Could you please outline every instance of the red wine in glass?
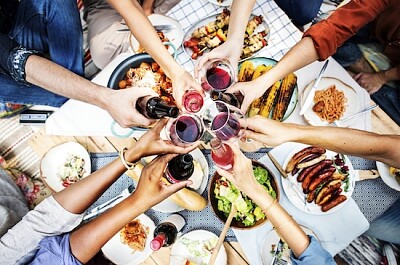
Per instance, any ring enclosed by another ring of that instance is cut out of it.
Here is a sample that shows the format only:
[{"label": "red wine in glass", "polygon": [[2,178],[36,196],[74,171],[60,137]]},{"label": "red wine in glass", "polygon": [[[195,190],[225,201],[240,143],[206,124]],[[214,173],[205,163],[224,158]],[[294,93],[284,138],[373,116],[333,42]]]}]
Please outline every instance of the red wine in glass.
[{"label": "red wine in glass", "polygon": [[233,168],[234,160],[234,155],[232,150],[230,146],[221,142],[221,140],[217,138],[213,138],[210,142],[210,145],[212,149],[211,157],[215,164],[220,168],[226,170],[230,170]]},{"label": "red wine in glass", "polygon": [[229,70],[222,66],[219,66],[208,69],[206,73],[206,77],[209,84],[212,88],[219,91],[224,90],[225,90],[232,84],[232,80],[233,80],[229,71]]},{"label": "red wine in glass", "polygon": [[194,90],[193,90],[186,92],[183,97],[183,103],[184,107],[188,112],[193,113],[197,113],[202,107],[204,103],[204,100],[202,95],[198,92]]},{"label": "red wine in glass", "polygon": [[204,130],[201,123],[196,119],[200,119],[195,116],[182,115],[175,120],[174,120],[169,130],[170,138],[175,145],[182,145],[189,144],[195,142],[200,139],[203,134]]},{"label": "red wine in glass", "polygon": [[238,136],[240,132],[241,126],[238,119],[233,115],[228,112],[220,112],[213,120],[211,126],[211,130],[215,133],[216,137],[223,141],[227,141],[233,138]]}]

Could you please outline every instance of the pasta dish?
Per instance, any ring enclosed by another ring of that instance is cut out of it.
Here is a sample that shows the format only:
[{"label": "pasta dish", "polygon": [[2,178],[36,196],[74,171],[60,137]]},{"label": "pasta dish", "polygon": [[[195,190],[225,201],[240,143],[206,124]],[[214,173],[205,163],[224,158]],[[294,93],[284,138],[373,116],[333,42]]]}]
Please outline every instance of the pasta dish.
[{"label": "pasta dish", "polygon": [[346,109],[345,103],[347,102],[347,98],[345,97],[344,92],[337,90],[335,85],[333,85],[324,90],[317,90],[315,93],[314,100],[315,104],[313,110],[321,119],[330,123],[334,122],[342,117]]},{"label": "pasta dish", "polygon": [[121,241],[123,244],[127,244],[129,247],[133,249],[133,252],[138,251],[143,251],[145,247],[146,243],[147,236],[149,232],[149,228],[146,226],[142,225],[138,219],[135,219],[129,223],[125,225],[125,226],[120,232],[120,237]]}]

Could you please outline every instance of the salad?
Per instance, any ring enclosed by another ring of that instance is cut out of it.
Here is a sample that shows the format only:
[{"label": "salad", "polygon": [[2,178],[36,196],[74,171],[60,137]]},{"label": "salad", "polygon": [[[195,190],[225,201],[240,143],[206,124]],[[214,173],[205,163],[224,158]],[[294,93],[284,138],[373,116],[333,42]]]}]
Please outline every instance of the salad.
[{"label": "salad", "polygon": [[[218,210],[224,213],[226,217],[229,215],[231,208],[233,202],[237,210],[237,214],[234,218],[238,221],[242,222],[246,226],[251,226],[255,224],[258,220],[265,219],[265,215],[261,209],[251,199],[241,192],[231,183],[224,177],[220,177],[216,182],[215,186],[214,193],[218,201]],[[271,184],[271,178],[267,170],[260,166],[254,166],[253,169],[254,174],[258,182],[263,185],[270,195],[275,199],[277,195]]]},{"label": "salad", "polygon": [[66,160],[63,165],[60,166],[58,172],[58,176],[60,179],[64,187],[68,187],[69,185],[78,181],[83,177],[86,171],[84,168],[85,164],[85,160],[77,155],[73,154],[68,154]]}]

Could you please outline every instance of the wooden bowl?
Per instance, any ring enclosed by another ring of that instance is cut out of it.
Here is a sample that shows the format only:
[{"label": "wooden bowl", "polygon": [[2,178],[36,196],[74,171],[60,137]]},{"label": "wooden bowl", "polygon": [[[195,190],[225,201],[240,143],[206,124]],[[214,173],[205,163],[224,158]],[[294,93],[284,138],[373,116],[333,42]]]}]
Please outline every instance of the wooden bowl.
[{"label": "wooden bowl", "polygon": [[[225,223],[227,218],[224,213],[218,210],[218,199],[216,199],[214,191],[216,181],[221,177],[216,171],[212,178],[209,186],[208,195],[208,199],[210,203],[212,209],[215,214],[221,221],[221,222]],[[263,168],[267,170],[270,177],[271,183],[272,188],[276,191],[277,200],[279,201],[280,196],[276,178],[268,167],[258,161],[252,160],[253,168],[258,166]],[[251,229],[263,224],[268,221],[267,218],[261,219],[257,221],[251,226],[245,226],[241,221],[237,221],[234,217],[230,226],[237,229]]]}]

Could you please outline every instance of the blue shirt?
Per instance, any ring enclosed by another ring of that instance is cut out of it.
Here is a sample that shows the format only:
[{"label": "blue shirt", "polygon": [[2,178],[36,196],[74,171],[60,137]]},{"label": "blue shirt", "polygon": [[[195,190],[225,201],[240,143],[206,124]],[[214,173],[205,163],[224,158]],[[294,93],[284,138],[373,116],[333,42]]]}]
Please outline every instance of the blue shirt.
[{"label": "blue shirt", "polygon": [[71,251],[69,241],[70,237],[70,233],[66,233],[61,235],[48,237],[45,238],[39,242],[39,249],[36,254],[33,261],[29,264],[36,265],[58,265],[56,264],[65,265],[81,265],[82,263],[74,257]]},{"label": "blue shirt", "polygon": [[303,253],[296,259],[292,252],[291,259],[292,263],[296,265],[332,265],[336,265],[336,263],[330,253],[328,252],[323,248],[315,237],[309,235],[310,240],[310,244],[309,245]]}]

